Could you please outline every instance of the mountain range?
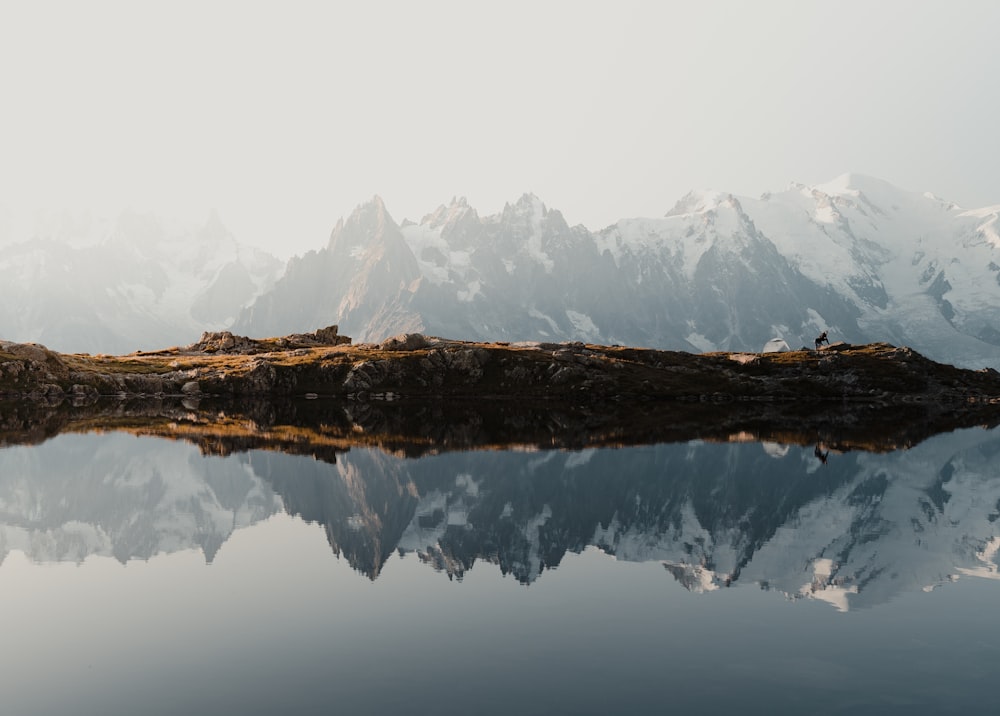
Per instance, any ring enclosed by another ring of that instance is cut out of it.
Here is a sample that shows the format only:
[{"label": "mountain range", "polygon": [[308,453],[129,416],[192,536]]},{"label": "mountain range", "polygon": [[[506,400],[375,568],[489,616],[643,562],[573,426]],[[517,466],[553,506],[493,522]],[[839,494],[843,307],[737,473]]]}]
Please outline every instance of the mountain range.
[{"label": "mountain range", "polygon": [[269,335],[334,323],[358,341],[377,341],[405,331],[471,340],[580,341],[694,351],[760,350],[775,337],[792,347],[809,346],[821,330],[844,342],[882,341],[910,346],[934,359],[967,367],[1000,366],[1000,206],[971,212],[930,195],[908,192],[869,176],[847,175],[815,188],[799,185],[754,200],[718,192],[689,193],[661,218],[624,219],[598,232],[567,224],[561,213],[528,193],[496,215],[481,217],[464,199],[457,199],[415,222],[396,223],[378,196],[335,225],[327,246],[291,260],[283,277],[242,312],[234,327],[242,333]]},{"label": "mountain range", "polygon": [[482,216],[463,199],[455,199],[417,221],[396,222],[377,196],[337,223],[326,245],[283,263],[264,252],[240,245],[214,214],[203,226],[180,229],[152,216],[130,212],[103,226],[63,220],[44,232],[0,247],[0,339],[40,342],[59,351],[119,353],[192,343],[202,331],[227,329],[262,338],[334,325],[357,342],[376,342],[400,333],[419,333],[464,340],[507,341],[578,341],[692,351],[759,351],[773,339],[792,348],[809,345],[825,329],[832,340],[855,343],[884,342],[911,347],[935,360],[971,368],[1000,367],[1000,205],[971,211],[931,195],[907,191],[871,177],[850,173],[822,186],[797,185],[753,199],[715,191],[690,192],[660,218],[627,218],[599,231],[569,225],[559,212],[528,193],[496,215]]}]

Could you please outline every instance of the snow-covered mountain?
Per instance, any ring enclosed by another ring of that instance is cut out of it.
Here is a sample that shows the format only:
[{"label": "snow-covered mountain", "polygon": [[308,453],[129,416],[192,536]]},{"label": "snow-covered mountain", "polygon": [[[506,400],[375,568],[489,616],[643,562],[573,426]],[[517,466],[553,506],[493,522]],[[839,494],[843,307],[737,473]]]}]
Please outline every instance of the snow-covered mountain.
[{"label": "snow-covered mountain", "polygon": [[797,185],[755,200],[712,191],[687,194],[661,219],[625,219],[598,232],[567,224],[560,213],[528,194],[496,215],[482,217],[461,198],[415,222],[396,223],[378,197],[337,224],[326,247],[290,261],[284,276],[239,317],[235,329],[246,334],[271,335],[336,323],[357,341],[376,341],[406,330],[453,338],[487,340],[578,340],[696,351],[760,350],[769,339],[782,338],[793,348],[809,344],[822,329],[847,342],[885,341],[912,347],[937,360],[970,367],[1000,366],[1000,206],[969,212],[930,195],[911,193],[871,177],[846,175],[828,184],[812,187]]},{"label": "snow-covered mountain", "polygon": [[219,330],[230,326],[241,309],[274,283],[284,264],[264,252],[239,244],[214,213],[200,226],[173,224],[152,215],[128,211],[111,221],[63,212],[42,218],[30,230],[30,237],[9,233],[0,253],[0,338],[21,342],[38,342],[63,352],[120,353],[192,343],[204,330]]}]

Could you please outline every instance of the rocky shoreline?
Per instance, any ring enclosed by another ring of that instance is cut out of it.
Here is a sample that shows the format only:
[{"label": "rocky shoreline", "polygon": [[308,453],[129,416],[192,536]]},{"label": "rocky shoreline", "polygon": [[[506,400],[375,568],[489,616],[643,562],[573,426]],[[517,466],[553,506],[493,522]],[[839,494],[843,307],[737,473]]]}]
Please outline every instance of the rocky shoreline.
[{"label": "rocky shoreline", "polygon": [[970,371],[936,363],[906,348],[877,344],[762,354],[734,353],[697,354],[577,343],[469,343],[408,334],[376,344],[354,345],[333,327],[312,333],[259,340],[213,332],[191,346],[118,356],[55,353],[37,344],[0,343],[0,444],[40,442],[59,432],[116,429],[193,440],[210,453],[256,448],[333,453],[364,443],[406,452],[512,446],[576,448],[690,440],[767,440],[784,443],[820,443],[839,449],[885,450],[907,447],[939,431],[1000,424],[1000,374],[992,370]]},{"label": "rocky shoreline", "polygon": [[100,398],[227,397],[332,397],[358,401],[439,398],[560,400],[586,403],[616,401],[828,401],[969,403],[992,404],[1000,402],[1000,373],[991,369],[972,371],[936,363],[911,350],[881,343],[858,346],[836,344],[819,351],[804,350],[779,353],[713,353],[703,354],[578,343],[474,343],[407,334],[376,344],[354,345],[333,326],[313,333],[255,340],[226,332],[206,334],[192,346],[117,356],[55,353],[40,345],[0,342],[0,397],[6,400],[94,402]]}]

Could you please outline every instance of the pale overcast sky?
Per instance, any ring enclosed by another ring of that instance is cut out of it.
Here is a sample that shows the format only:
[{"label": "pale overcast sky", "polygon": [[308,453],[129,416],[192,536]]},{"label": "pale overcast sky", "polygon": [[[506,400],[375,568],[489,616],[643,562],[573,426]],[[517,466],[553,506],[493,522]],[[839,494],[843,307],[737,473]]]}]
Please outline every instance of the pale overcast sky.
[{"label": "pale overcast sky", "polygon": [[115,211],[127,206],[170,212],[216,209],[238,238],[285,255],[323,246],[336,220],[378,193],[396,220],[417,219],[458,194],[486,216],[529,190],[574,223],[598,230],[624,216],[662,216],[688,190],[710,188],[752,196],[796,183],[822,183],[848,171],[871,174],[910,190],[929,191],[970,208],[1000,203],[998,108],[1000,2],[899,0],[609,1],[543,1],[185,2],[0,0],[0,206],[10,212],[40,205]]}]

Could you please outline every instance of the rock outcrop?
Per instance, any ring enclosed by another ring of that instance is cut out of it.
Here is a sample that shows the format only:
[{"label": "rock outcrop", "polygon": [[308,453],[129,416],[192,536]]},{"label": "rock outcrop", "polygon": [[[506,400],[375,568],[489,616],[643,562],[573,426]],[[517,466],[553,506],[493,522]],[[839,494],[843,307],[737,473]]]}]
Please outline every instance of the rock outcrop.
[{"label": "rock outcrop", "polygon": [[295,334],[277,338],[257,339],[236,335],[228,331],[204,332],[199,341],[182,349],[185,353],[192,353],[246,355],[283,350],[289,350],[327,346],[348,345],[353,340],[349,337],[339,335],[339,326],[333,325],[309,333]]}]

